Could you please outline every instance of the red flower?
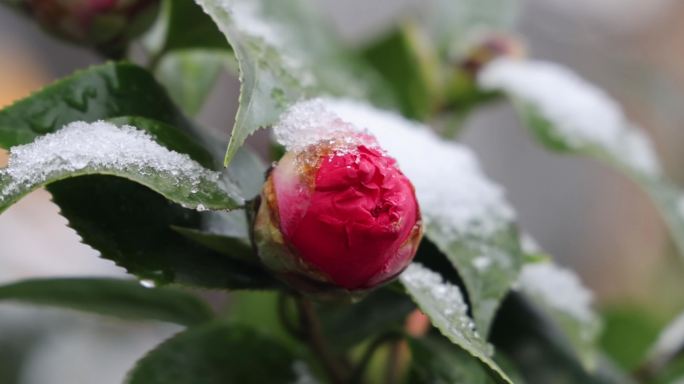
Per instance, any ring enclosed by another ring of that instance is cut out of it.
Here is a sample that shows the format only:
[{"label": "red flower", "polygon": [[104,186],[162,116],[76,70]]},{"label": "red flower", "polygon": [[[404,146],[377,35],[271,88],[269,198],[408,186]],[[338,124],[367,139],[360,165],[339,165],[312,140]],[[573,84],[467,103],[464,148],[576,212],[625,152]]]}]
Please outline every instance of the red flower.
[{"label": "red flower", "polygon": [[[266,264],[276,270],[289,282],[301,286],[302,278],[308,282],[329,284],[349,290],[367,289],[390,280],[399,274],[412,260],[421,236],[420,213],[412,184],[397,167],[395,160],[382,153],[373,139],[363,135],[357,144],[339,146],[340,140],[317,145],[299,153],[287,153],[268,177],[262,196],[262,202],[256,221],[257,244],[267,245],[260,248],[260,255]],[[282,248],[272,255],[274,241]]]},{"label": "red flower", "polygon": [[94,46],[108,53],[119,53],[130,39],[146,29],[154,19],[159,0],[25,0],[27,7],[42,26],[59,37],[81,44]]}]

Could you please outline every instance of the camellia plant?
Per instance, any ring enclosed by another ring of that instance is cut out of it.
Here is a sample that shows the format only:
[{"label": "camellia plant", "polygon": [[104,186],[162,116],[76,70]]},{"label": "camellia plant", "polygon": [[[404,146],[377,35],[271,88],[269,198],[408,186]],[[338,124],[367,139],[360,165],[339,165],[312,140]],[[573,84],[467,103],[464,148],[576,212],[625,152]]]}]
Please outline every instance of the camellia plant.
[{"label": "camellia plant", "polygon": [[[405,21],[361,47],[346,48],[329,29],[312,2],[301,0],[14,0],[7,3],[56,36],[93,49],[113,60],[75,73],[0,111],[0,145],[9,150],[9,164],[0,171],[0,212],[32,191],[45,187],[81,240],[137,279],[68,278],[27,280],[0,287],[0,299],[63,307],[126,318],[160,320],[187,328],[149,352],[129,371],[127,384],[308,383],[604,383],[663,382],[662,375],[683,351],[682,318],[666,330],[634,373],[620,369],[597,345],[603,322],[592,308],[592,296],[573,273],[559,266],[518,225],[502,189],[484,175],[473,152],[457,142],[462,120],[472,111],[496,101],[511,101],[538,143],[553,151],[591,157],[617,169],[642,186],[662,213],[678,248],[684,253],[684,215],[682,193],[665,175],[648,138],[608,95],[559,65],[530,58],[511,31],[516,4],[503,0],[471,1],[435,0],[427,13]],[[223,69],[237,74],[241,83],[239,107],[231,134],[219,138],[191,118],[198,113]],[[217,311],[195,289],[230,291],[228,309]],[[271,143],[258,154],[243,143],[258,129],[271,129]],[[139,47],[136,62],[124,60],[131,43]]]}]

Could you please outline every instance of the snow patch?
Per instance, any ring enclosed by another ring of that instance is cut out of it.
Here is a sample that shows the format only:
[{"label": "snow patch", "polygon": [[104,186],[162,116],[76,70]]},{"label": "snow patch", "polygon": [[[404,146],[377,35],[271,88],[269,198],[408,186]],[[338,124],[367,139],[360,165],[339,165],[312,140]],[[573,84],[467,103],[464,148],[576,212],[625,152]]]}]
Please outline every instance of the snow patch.
[{"label": "snow patch", "polygon": [[591,307],[593,299],[592,293],[584,287],[579,279],[573,272],[559,267],[551,263],[539,263],[535,264],[529,264],[524,267],[520,275],[517,287],[522,291],[541,300],[551,308],[567,314],[583,322],[595,322],[595,316]]},{"label": "snow patch", "polygon": [[550,62],[501,58],[488,65],[479,76],[479,82],[482,88],[489,90],[503,91],[523,103],[525,107],[532,107],[552,124],[552,134],[574,150],[589,150],[597,148],[606,152],[615,160],[641,172],[651,175],[661,174],[660,166],[651,142],[645,133],[636,128],[628,121],[619,105],[607,94],[566,68]]}]

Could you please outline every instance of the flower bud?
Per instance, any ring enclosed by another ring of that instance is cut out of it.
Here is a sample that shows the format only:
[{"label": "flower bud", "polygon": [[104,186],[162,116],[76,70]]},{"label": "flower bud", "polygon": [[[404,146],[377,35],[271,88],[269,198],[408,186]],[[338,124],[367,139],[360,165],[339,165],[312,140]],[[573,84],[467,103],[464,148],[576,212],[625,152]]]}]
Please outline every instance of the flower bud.
[{"label": "flower bud", "polygon": [[118,54],[123,51],[128,41],[146,29],[153,21],[160,0],[24,0],[27,7],[41,25],[51,32],[60,37],[80,44],[93,46],[108,54]]},{"label": "flower bud", "polygon": [[254,221],[254,237],[262,262],[289,284],[302,291],[317,292],[332,290],[356,291],[369,289],[393,279],[410,263],[417,249],[422,233],[420,213],[413,186],[398,168],[395,160],[385,154],[370,135],[358,134],[353,138],[345,137],[322,141],[303,150],[287,152],[267,177],[261,196],[261,202]]}]

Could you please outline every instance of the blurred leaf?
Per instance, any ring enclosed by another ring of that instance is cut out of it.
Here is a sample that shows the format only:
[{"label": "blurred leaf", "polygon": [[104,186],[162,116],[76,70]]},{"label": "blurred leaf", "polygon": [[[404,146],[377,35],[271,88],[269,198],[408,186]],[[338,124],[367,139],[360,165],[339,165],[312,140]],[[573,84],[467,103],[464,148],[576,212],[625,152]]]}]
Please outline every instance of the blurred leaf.
[{"label": "blurred leaf", "polygon": [[350,304],[337,302],[321,303],[319,311],[325,332],[329,337],[334,348],[344,351],[375,335],[403,327],[407,317],[415,307],[413,303],[406,295],[385,287],[374,291],[357,303]]},{"label": "blurred leaf", "polygon": [[458,1],[448,0],[436,0],[427,20],[428,26],[432,32],[433,40],[447,58],[453,59],[462,56],[470,47],[474,39],[494,33],[508,32],[513,29],[516,21],[520,4],[518,0],[462,0]]},{"label": "blurred leaf", "polygon": [[128,384],[251,384],[276,383],[291,384],[298,380],[297,365],[302,364],[291,351],[274,341],[246,327],[225,324],[216,322],[189,329],[163,343],[138,362],[129,375]]},{"label": "blurred leaf", "polygon": [[272,125],[289,105],[303,98],[325,94],[367,99],[386,92],[378,82],[377,74],[343,49],[308,1],[300,0],[267,1],[241,0],[225,1],[207,0],[197,1],[212,18],[226,36],[236,55],[240,69],[241,90],[240,105],[226,155],[226,164],[230,162],[238,149],[249,135],[260,128]]},{"label": "blurred leaf", "polygon": [[402,114],[410,119],[424,120],[430,117],[439,105],[441,80],[440,75],[441,70],[439,60],[428,36],[424,36],[424,31],[414,24],[406,22],[402,24],[388,35],[383,37],[364,49],[363,55],[372,66],[376,68],[393,90],[399,103]]},{"label": "blurred leaf", "polygon": [[443,335],[481,362],[488,370],[492,376],[497,382],[508,383],[513,383],[492,359],[493,349],[475,330],[474,322],[467,315],[468,308],[458,287],[444,282],[440,275],[418,264],[412,263],[400,277],[400,280],[417,305],[430,319],[433,325],[441,331]]},{"label": "blurred leaf", "polygon": [[236,324],[247,326],[265,335],[275,339],[291,348],[306,349],[306,347],[292,337],[283,326],[278,313],[278,302],[280,293],[272,291],[263,291],[259,292],[249,291],[231,292],[226,319]]},{"label": "blurred leaf", "polygon": [[[74,177],[102,174],[121,177],[143,185],[161,194],[171,201],[189,208],[226,210],[238,208],[244,201],[235,186],[215,172],[208,170],[188,157],[168,156],[168,150],[159,144],[155,149],[149,139],[137,136],[108,124],[96,123],[92,125],[79,126],[80,131],[63,130],[42,138],[37,138],[35,142],[11,149],[9,165],[0,171],[0,212],[2,212],[21,198],[40,187]],[[113,141],[117,138],[131,146],[123,148],[116,143],[102,147],[100,134],[111,135]],[[67,155],[54,154],[54,145],[59,145],[59,152]],[[92,145],[98,145],[98,151],[94,152]],[[162,158],[153,158],[157,152]],[[122,157],[117,161],[110,160],[117,157]]]},{"label": "blurred leaf", "polygon": [[591,307],[592,295],[581,283],[575,274],[568,270],[561,268],[550,262],[541,262],[527,265],[522,270],[518,284],[518,289],[547,316],[553,321],[554,325],[558,327],[561,336],[566,338],[574,351],[587,369],[592,370],[596,365],[598,339],[601,329],[601,320]]},{"label": "blurred leaf", "polygon": [[493,382],[477,359],[450,344],[448,344],[437,338],[428,337],[421,339],[410,339],[409,343],[412,359],[407,384],[457,383],[480,384],[487,384]]},{"label": "blurred leaf", "polygon": [[611,362],[604,358],[598,360],[597,368],[592,372],[588,372],[568,343],[567,338],[559,333],[558,327],[550,322],[550,318],[542,312],[524,296],[514,291],[507,298],[502,305],[492,329],[491,342],[511,360],[527,384],[559,384],[572,383],[595,384],[633,384],[634,382],[628,375],[614,367]]},{"label": "blurred leaf", "polygon": [[602,316],[604,320],[604,329],[601,336],[601,346],[611,358],[624,369],[629,370],[634,369],[644,356],[648,348],[659,333],[661,320],[653,318],[652,314],[635,305],[620,305],[607,308],[602,310]]},{"label": "blurred leaf", "polygon": [[201,49],[188,49],[171,52],[163,56],[155,70],[156,76],[169,92],[174,101],[188,114],[192,116],[196,115],[200,112],[205,100],[209,96],[215,85],[220,72],[231,58],[231,54],[226,51]]},{"label": "blurred leaf", "polygon": [[684,357],[684,313],[682,313],[669,324],[660,334],[655,342],[651,347],[646,356],[645,360],[640,369],[641,373],[646,373],[651,377],[661,370],[670,363],[680,357]]},{"label": "blurred leaf", "polygon": [[31,304],[55,306],[123,318],[165,321],[189,326],[206,322],[214,318],[210,308],[196,296],[177,289],[167,288],[146,288],[136,281],[101,278],[58,278],[56,279],[40,279],[24,280],[16,283],[0,286],[0,300],[16,301]]}]

